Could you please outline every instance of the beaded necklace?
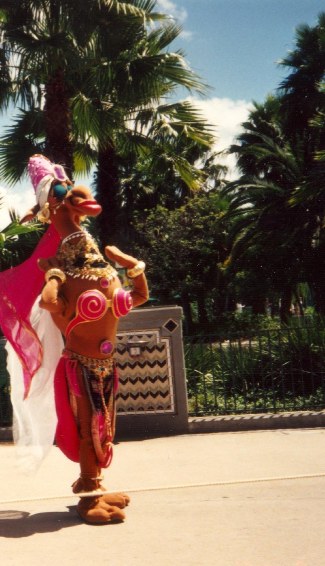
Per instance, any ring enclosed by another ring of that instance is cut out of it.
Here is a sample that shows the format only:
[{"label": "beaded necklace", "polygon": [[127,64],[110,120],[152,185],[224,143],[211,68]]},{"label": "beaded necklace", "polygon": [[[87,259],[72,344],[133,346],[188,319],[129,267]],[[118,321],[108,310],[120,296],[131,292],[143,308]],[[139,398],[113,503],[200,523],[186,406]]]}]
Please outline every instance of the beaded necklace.
[{"label": "beaded necklace", "polygon": [[95,280],[101,279],[101,286],[108,286],[109,282],[117,276],[117,272],[104,258],[100,252],[97,244],[88,232],[84,231],[79,231],[71,234],[66,237],[62,241],[57,254],[58,259],[63,268],[66,275],[76,278]]}]

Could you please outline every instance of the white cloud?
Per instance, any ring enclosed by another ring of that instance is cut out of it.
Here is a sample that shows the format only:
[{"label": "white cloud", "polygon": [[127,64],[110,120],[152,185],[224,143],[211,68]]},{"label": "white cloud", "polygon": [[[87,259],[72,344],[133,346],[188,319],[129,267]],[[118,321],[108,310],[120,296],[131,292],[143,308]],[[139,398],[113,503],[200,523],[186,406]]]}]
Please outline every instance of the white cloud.
[{"label": "white cloud", "polygon": [[185,8],[179,6],[174,2],[171,0],[157,0],[157,7],[165,13],[166,13],[181,23],[184,23],[187,18],[187,12]]},{"label": "white cloud", "polygon": [[[244,100],[234,100],[227,98],[214,98],[202,100],[191,98],[191,102],[201,109],[203,115],[209,123],[213,125],[217,139],[215,146],[215,151],[222,151],[228,148],[239,134],[241,130],[241,125],[247,118],[252,107],[251,103]],[[235,167],[235,156],[226,156],[219,159],[221,162],[229,167],[229,172],[228,177],[231,178],[236,174]]]},{"label": "white cloud", "polygon": [[187,30],[182,30],[178,36],[186,41],[191,41],[195,34],[194,33],[194,32]]},{"label": "white cloud", "polygon": [[9,217],[7,207],[6,197],[4,189],[0,188],[0,197],[1,201],[0,216],[0,230],[2,230],[9,222]]},{"label": "white cloud", "polygon": [[30,208],[36,204],[35,193],[31,187],[26,188],[25,184],[20,184],[15,187],[8,189],[0,186],[0,197],[1,201],[0,208],[0,231],[9,224],[10,220],[8,209],[12,209],[22,217]]},{"label": "white cloud", "polygon": [[[188,15],[187,10],[183,7],[178,5],[171,0],[157,0],[157,9],[163,13],[174,19],[178,23],[182,26],[187,19]],[[191,41],[194,35],[194,32],[187,29],[182,29],[179,35],[179,37],[186,41]]]}]

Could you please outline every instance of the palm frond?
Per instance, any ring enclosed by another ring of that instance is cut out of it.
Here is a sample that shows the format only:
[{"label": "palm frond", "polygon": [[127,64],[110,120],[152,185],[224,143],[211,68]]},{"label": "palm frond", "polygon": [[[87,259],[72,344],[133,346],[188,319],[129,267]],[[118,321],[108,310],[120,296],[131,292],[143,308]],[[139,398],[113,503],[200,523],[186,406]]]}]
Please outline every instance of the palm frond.
[{"label": "palm frond", "polygon": [[136,18],[149,23],[166,19],[166,15],[155,12],[152,11],[155,6],[155,3],[143,0],[133,0],[132,2],[128,0],[124,1],[112,0],[102,0],[102,5],[106,7],[108,13],[114,13],[118,15],[132,16]]},{"label": "palm frond", "polygon": [[10,239],[20,237],[18,236],[29,234],[33,232],[38,232],[43,229],[42,225],[39,223],[33,222],[23,225],[19,223],[19,217],[15,211],[10,211],[11,220],[10,224],[4,228],[1,232],[5,240],[9,240]]},{"label": "palm frond", "polygon": [[0,177],[10,184],[16,183],[24,176],[29,157],[35,153],[40,153],[44,150],[42,112],[37,110],[28,112],[21,111],[17,117],[13,120],[13,125],[6,129],[6,133],[0,140]]},{"label": "palm frond", "polygon": [[148,50],[148,54],[153,55],[160,53],[163,50],[170,46],[170,45],[180,34],[183,27],[173,22],[168,22],[167,24],[159,28],[154,30],[148,35],[147,42]]},{"label": "palm frond", "polygon": [[172,160],[173,166],[176,171],[184,182],[189,188],[190,190],[195,191],[201,188],[203,183],[205,179],[205,174],[194,166],[190,164],[187,160],[180,156],[174,155]]}]

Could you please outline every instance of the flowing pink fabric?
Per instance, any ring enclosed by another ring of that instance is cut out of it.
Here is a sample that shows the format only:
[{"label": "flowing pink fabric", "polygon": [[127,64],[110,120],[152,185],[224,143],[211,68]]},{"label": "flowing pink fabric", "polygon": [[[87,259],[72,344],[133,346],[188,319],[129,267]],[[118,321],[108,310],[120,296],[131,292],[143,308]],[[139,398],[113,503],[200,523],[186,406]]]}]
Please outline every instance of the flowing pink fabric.
[{"label": "flowing pink fabric", "polygon": [[69,384],[69,386],[71,390],[75,396],[81,396],[81,393],[78,381],[78,372],[77,374],[78,361],[72,359],[66,358],[66,373]]},{"label": "flowing pink fabric", "polygon": [[0,273],[0,326],[5,336],[16,352],[22,364],[24,373],[24,383],[25,397],[27,397],[33,376],[40,367],[42,359],[42,347],[38,337],[30,324],[30,315],[32,307],[44,284],[44,273],[39,269],[37,261],[40,258],[46,258],[55,255],[61,238],[52,224],[38,244],[30,258],[18,266]]},{"label": "flowing pink fabric", "polygon": [[[77,422],[72,410],[70,401],[69,386],[70,386],[74,395],[78,396],[82,394],[78,385],[77,368],[75,362],[63,354],[57,366],[54,381],[56,411],[57,415],[57,425],[55,437],[56,443],[60,450],[71,460],[75,462],[80,462],[80,440]],[[113,441],[113,438],[107,439],[107,429],[104,415],[94,412],[92,416],[92,436],[99,465],[103,468],[107,468],[111,463],[113,455],[113,448],[112,444],[106,445],[106,440]],[[114,392],[117,386],[117,373],[114,369]]]},{"label": "flowing pink fabric", "polygon": [[75,462],[79,462],[79,458],[80,440],[76,421],[71,409],[68,387],[67,380],[67,373],[72,369],[68,359],[62,356],[57,366],[54,383],[55,391],[55,397],[56,411],[58,420],[55,439],[57,445],[64,454],[71,460]]},{"label": "flowing pink fabric", "polygon": [[[111,464],[113,457],[113,448],[112,444],[113,438],[107,438],[107,430],[104,415],[98,413],[94,413],[92,417],[92,435],[98,461],[101,468],[107,468]],[[110,444],[106,444],[107,440]]]}]

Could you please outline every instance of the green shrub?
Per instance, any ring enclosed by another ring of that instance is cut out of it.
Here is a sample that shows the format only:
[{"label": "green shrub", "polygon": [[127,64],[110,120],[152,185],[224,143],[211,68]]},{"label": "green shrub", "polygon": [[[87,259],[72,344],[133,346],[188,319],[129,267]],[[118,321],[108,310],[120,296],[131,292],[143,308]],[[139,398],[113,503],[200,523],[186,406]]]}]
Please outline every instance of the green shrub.
[{"label": "green shrub", "polygon": [[289,327],[257,331],[244,338],[233,338],[227,341],[220,341],[211,336],[185,342],[185,352],[190,412],[225,414],[231,412],[253,412],[285,410],[296,408],[316,408],[324,405],[325,382],[325,328],[323,322],[315,320],[313,325],[304,325],[295,323]]}]

